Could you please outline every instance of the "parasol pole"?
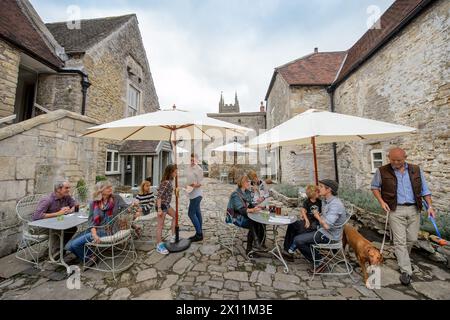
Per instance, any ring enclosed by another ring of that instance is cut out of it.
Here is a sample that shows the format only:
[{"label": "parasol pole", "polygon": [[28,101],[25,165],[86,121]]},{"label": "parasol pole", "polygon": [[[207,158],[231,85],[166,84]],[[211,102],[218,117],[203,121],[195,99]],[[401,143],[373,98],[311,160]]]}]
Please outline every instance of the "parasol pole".
[{"label": "parasol pole", "polygon": [[313,151],[314,167],[315,180],[315,184],[318,185],[318,170],[317,159],[316,148],[315,137],[313,137],[312,136],[311,141],[313,147]]},{"label": "parasol pole", "polygon": [[[175,193],[176,199],[175,197],[176,205],[176,212],[175,223],[176,239],[177,244],[179,241],[179,216],[178,218],[179,210],[179,200],[178,183],[178,171],[175,179]],[[173,147],[174,153],[174,160],[176,167],[177,165],[177,149],[176,151],[177,145],[177,139],[176,130],[174,130],[174,149]],[[178,170],[178,168],[177,167],[177,172]]]}]

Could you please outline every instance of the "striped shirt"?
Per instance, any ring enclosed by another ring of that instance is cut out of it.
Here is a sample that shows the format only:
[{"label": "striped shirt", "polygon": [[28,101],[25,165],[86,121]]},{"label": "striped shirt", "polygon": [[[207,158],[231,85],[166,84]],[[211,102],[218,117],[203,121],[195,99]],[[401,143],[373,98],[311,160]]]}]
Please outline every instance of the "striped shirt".
[{"label": "striped shirt", "polygon": [[147,194],[139,194],[136,196],[136,200],[138,200],[141,207],[143,211],[144,215],[148,214],[155,205],[155,196],[153,192],[151,192]]}]

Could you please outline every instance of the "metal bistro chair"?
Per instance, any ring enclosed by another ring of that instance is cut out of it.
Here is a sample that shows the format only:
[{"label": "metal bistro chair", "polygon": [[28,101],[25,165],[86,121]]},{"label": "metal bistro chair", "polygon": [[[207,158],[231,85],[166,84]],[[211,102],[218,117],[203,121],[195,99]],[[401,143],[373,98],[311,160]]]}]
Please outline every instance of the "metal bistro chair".
[{"label": "metal bistro chair", "polygon": [[18,249],[15,255],[17,259],[31,263],[36,267],[39,267],[39,259],[43,251],[48,249],[48,243],[45,242],[49,239],[48,231],[45,229],[31,227],[28,225],[32,220],[32,216],[36,209],[39,202],[45,195],[40,194],[27,196],[18,201],[16,208],[16,213],[19,219],[22,223],[22,238],[19,244]]},{"label": "metal bistro chair", "polygon": [[86,258],[84,264],[84,269],[91,269],[104,272],[112,272],[115,281],[116,279],[116,274],[121,272],[127,269],[133,265],[137,258],[137,254],[135,248],[132,235],[132,223],[138,208],[134,206],[130,206],[111,220],[107,225],[96,227],[98,229],[103,229],[106,236],[100,237],[100,243],[90,242],[86,243],[84,247],[84,253]]},{"label": "metal bistro chair", "polygon": [[[243,228],[239,227],[232,223],[232,218],[230,214],[224,209],[225,213],[218,214],[219,222],[219,227],[217,232],[219,240],[219,244],[230,251],[234,258],[235,244],[237,235],[241,232],[248,232],[248,229]],[[245,254],[245,258],[248,259],[248,258]]]},{"label": "metal bistro chair", "polygon": [[[353,270],[352,266],[347,259],[345,255],[344,249],[342,243],[342,237],[343,227],[347,224],[353,214],[347,212],[346,220],[342,224],[333,226],[330,228],[334,229],[339,228],[341,229],[341,233],[339,237],[340,241],[332,241],[329,243],[316,243],[311,246],[311,251],[313,259],[313,274],[311,280],[313,280],[316,274],[321,275],[348,275],[351,277]],[[322,255],[321,259],[316,260],[316,253],[320,253]],[[319,267],[322,270],[328,269],[324,272],[318,272]],[[341,267],[341,263],[343,266]]]},{"label": "metal bistro chair", "polygon": [[220,172],[220,182],[224,182],[226,178],[227,183],[228,185],[229,181],[229,174],[228,170],[224,169],[223,168]]}]

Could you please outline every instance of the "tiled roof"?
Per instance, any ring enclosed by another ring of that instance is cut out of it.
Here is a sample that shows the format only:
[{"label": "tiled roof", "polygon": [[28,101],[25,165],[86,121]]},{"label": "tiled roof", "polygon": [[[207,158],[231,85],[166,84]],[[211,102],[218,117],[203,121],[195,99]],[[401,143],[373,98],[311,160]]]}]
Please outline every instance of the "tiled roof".
[{"label": "tiled roof", "polygon": [[321,52],[308,55],[280,67],[276,68],[276,71],[283,76],[283,77],[289,85],[330,85],[335,79],[337,73],[345,56],[345,52]]},{"label": "tiled roof", "polygon": [[369,58],[379,47],[381,45],[387,41],[399,27],[404,26],[423,9],[425,5],[434,1],[426,0],[396,0],[385,12],[380,19],[380,24],[381,28],[374,28],[367,31],[353,46],[348,52],[345,62],[337,78],[336,83],[340,82],[354,70],[363,62]]},{"label": "tiled roof", "polygon": [[37,29],[23,11],[24,6],[19,5],[19,0],[1,0],[0,29],[0,36],[32,57],[54,68],[58,68],[63,66],[63,62],[47,44],[41,34],[37,30]]},{"label": "tiled roof", "polygon": [[347,52],[341,51],[339,52],[316,52],[288,63],[275,69],[266,97],[267,100],[274,83],[277,74],[280,74],[289,85],[309,85],[328,86],[332,84],[336,77],[336,75],[340,68]]},{"label": "tiled roof", "polygon": [[80,28],[76,29],[77,28],[69,29],[66,22],[50,23],[46,24],[47,27],[59,43],[65,48],[65,52],[69,54],[72,53],[84,53],[91,47],[104,39],[119,28],[133,17],[136,15],[132,14],[122,16],[83,20],[80,21]]},{"label": "tiled roof", "polygon": [[129,140],[124,142],[121,146],[119,150],[120,153],[125,154],[137,154],[135,153],[144,154],[142,153],[149,154],[156,153],[156,150],[160,142],[161,141],[154,141],[148,140],[150,141],[140,140]]}]

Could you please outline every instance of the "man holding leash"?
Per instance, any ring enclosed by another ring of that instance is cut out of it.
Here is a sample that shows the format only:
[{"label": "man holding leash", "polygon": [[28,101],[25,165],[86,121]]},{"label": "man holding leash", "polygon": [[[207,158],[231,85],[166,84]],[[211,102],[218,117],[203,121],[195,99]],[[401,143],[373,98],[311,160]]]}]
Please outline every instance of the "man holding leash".
[{"label": "man holding leash", "polygon": [[409,255],[412,247],[417,240],[420,226],[420,212],[422,209],[422,196],[425,200],[428,208],[428,215],[434,218],[436,214],[432,204],[431,193],[427,185],[423,172],[420,167],[406,162],[407,154],[402,148],[394,148],[389,151],[389,156],[390,164],[380,167],[376,172],[371,184],[372,191],[382,208],[389,216],[389,222],[393,237],[394,248],[401,274],[400,280],[403,285],[409,285],[411,281],[412,271],[411,263]]}]

